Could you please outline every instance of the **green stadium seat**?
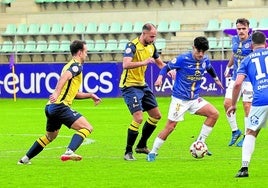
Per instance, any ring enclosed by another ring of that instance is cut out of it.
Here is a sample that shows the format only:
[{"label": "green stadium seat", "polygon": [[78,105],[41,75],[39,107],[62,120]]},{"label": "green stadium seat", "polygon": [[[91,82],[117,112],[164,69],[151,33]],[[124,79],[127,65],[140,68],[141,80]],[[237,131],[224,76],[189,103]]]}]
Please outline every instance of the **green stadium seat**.
[{"label": "green stadium seat", "polygon": [[84,23],[77,23],[74,28],[74,33],[78,34],[82,34],[86,32],[85,31],[86,28]]},{"label": "green stadium seat", "polygon": [[29,41],[27,41],[25,45],[24,51],[23,52],[31,53],[36,52],[36,42],[31,40]]},{"label": "green stadium seat", "polygon": [[[254,28],[252,29],[258,28],[258,22],[256,18],[249,18],[250,25],[249,26],[250,28]],[[234,25],[235,25],[235,24],[234,23]]]},{"label": "green stadium seat", "polygon": [[131,22],[125,22],[122,24],[121,33],[131,33],[133,28],[133,26]]},{"label": "green stadium seat", "polygon": [[15,24],[7,24],[6,29],[4,33],[1,34],[3,35],[15,35],[17,30],[17,28]]},{"label": "green stadium seat", "polygon": [[179,21],[171,21],[169,24],[169,31],[172,32],[176,32],[181,30],[181,25]]},{"label": "green stadium seat", "polygon": [[88,51],[93,51],[94,49],[94,40],[85,40],[87,45]]},{"label": "green stadium seat", "polygon": [[118,48],[118,41],[115,39],[109,39],[107,42],[105,49],[102,51],[111,52],[116,51]]},{"label": "green stadium seat", "polygon": [[141,33],[142,32],[142,28],[144,24],[143,22],[139,21],[138,21],[134,23],[132,32],[137,33]]},{"label": "green stadium seat", "polygon": [[207,28],[206,27],[205,31],[216,31],[220,30],[220,24],[218,20],[216,19],[210,19],[208,23]]},{"label": "green stadium seat", "polygon": [[41,24],[40,27],[39,33],[43,35],[46,35],[51,33],[51,26],[48,24]]},{"label": "green stadium seat", "polygon": [[17,41],[14,43],[13,50],[15,52],[24,52],[25,46],[24,42],[22,41]]},{"label": "green stadium seat", "polygon": [[8,40],[9,41],[3,41],[1,51],[1,53],[8,53],[13,52],[13,42]]},{"label": "green stadium seat", "polygon": [[126,46],[129,41],[128,39],[120,39],[118,43],[118,51],[122,51],[123,52],[124,51]]},{"label": "green stadium seat", "polygon": [[108,33],[109,31],[109,24],[107,23],[100,23],[98,27],[98,32],[99,34]]},{"label": "green stadium seat", "polygon": [[219,40],[218,44],[218,48],[230,49],[231,47],[231,39],[228,37],[223,37]]},{"label": "green stadium seat", "polygon": [[70,52],[70,47],[71,41],[67,40],[63,40],[60,42],[59,51],[62,52]]},{"label": "green stadium seat", "polygon": [[121,31],[121,24],[118,22],[112,22],[110,26],[109,32],[112,33],[120,33]]},{"label": "green stadium seat", "polygon": [[97,52],[104,51],[106,47],[106,43],[105,40],[101,39],[97,40],[96,39],[93,51]]},{"label": "green stadium seat", "polygon": [[51,34],[61,34],[62,32],[62,24],[58,24],[56,23],[52,25],[51,28]]},{"label": "green stadium seat", "polygon": [[88,22],[86,29],[86,33],[91,34],[96,34],[97,32],[97,24],[92,22],[90,22],[89,24]]},{"label": "green stadium seat", "polygon": [[40,31],[40,29],[39,31],[40,27],[39,24],[30,24],[28,27],[28,34],[33,35],[38,35]]},{"label": "green stadium seat", "polygon": [[47,45],[48,47],[47,41],[43,40],[39,40],[41,41],[37,41],[36,50],[35,51],[39,53],[46,52],[47,50]]},{"label": "green stadium seat", "polygon": [[259,23],[259,27],[257,28],[262,29],[268,29],[268,18],[264,18],[260,19]]},{"label": "green stadium seat", "polygon": [[17,28],[17,30],[16,34],[19,35],[26,35],[28,32],[28,28],[27,24],[19,24]]},{"label": "green stadium seat", "polygon": [[219,29],[221,30],[228,29],[232,28],[233,24],[231,20],[227,19],[223,19],[220,24],[220,28]]},{"label": "green stadium seat", "polygon": [[59,41],[55,40],[50,40],[48,43],[47,53],[48,52],[59,52],[59,48],[60,44]]},{"label": "green stadium seat", "polygon": [[62,31],[63,34],[72,34],[74,30],[72,29],[74,29],[73,24],[69,23],[65,23],[63,26]]},{"label": "green stadium seat", "polygon": [[218,43],[218,41],[216,37],[207,37],[207,39],[209,43],[209,48],[212,49],[218,49],[219,48]]},{"label": "green stadium seat", "polygon": [[158,38],[159,39],[156,39],[155,43],[156,49],[159,51],[163,51],[161,50],[166,48],[166,39],[164,38]]},{"label": "green stadium seat", "polygon": [[160,21],[158,24],[157,28],[158,32],[169,32],[169,23],[166,21]]}]

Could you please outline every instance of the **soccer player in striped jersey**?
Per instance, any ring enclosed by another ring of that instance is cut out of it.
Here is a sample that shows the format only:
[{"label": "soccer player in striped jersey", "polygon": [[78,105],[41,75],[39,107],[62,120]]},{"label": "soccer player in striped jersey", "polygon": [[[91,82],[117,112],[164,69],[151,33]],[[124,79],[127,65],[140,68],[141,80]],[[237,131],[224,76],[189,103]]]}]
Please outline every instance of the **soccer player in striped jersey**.
[{"label": "soccer player in striped jersey", "polygon": [[227,111],[227,115],[229,116],[236,111],[237,107],[237,100],[239,96],[242,84],[247,77],[252,84],[254,93],[253,94],[252,106],[251,107],[246,125],[247,130],[242,148],[242,161],[241,168],[238,172],[235,177],[240,178],[249,176],[248,171],[249,164],[253,153],[255,148],[256,139],[261,129],[265,127],[267,123],[268,117],[268,70],[267,66],[268,62],[268,49],[266,49],[266,35],[259,31],[257,31],[252,34],[252,40],[253,52],[243,59],[239,68],[237,72],[237,77],[234,86],[232,96],[232,103],[231,107]]},{"label": "soccer player in striped jersey", "polygon": [[79,89],[82,82],[82,73],[84,61],[86,60],[87,54],[87,46],[85,42],[80,40],[75,40],[71,43],[70,48],[72,59],[63,67],[62,72],[57,84],[54,92],[50,95],[49,100],[45,108],[45,112],[47,120],[46,125],[46,134],[37,139],[28,151],[18,162],[18,164],[31,164],[30,160],[37,155],[51,142],[56,138],[62,125],[63,124],[67,126],[68,128],[76,130],[75,134],[73,136],[65,153],[61,156],[61,160],[64,161],[70,160],[77,161],[81,160],[83,158],[81,156],[74,153],[82,143],[85,138],[90,135],[93,130],[92,125],[78,112],[70,108],[71,105],[74,99],[86,99],[90,98],[94,101],[95,105],[99,104],[101,100],[98,96],[93,93],[80,92]]},{"label": "soccer player in striped jersey", "polygon": [[[218,110],[211,104],[198,95],[199,94],[203,76],[206,71],[212,76],[217,84],[223,89],[223,86],[210,62],[207,55],[204,54],[209,48],[209,44],[206,38],[201,36],[194,39],[194,43],[192,51],[187,52],[184,54],[179,55],[171,61],[167,63],[165,67],[161,69],[160,73],[155,83],[155,86],[160,87],[162,83],[163,76],[170,70],[175,69],[176,73],[175,83],[174,83],[168,117],[165,128],[159,133],[153,144],[153,147],[151,151],[147,156],[147,161],[154,161],[158,152],[158,150],[162,145],[175,128],[178,122],[184,120],[184,114],[188,111],[192,114],[206,117],[197,140],[204,142],[208,136],[211,132],[218,118],[219,114]],[[210,151],[208,154],[211,155]]]},{"label": "soccer player in striped jersey", "polygon": [[[249,24],[250,24],[248,20],[244,18],[239,18],[236,22],[237,35],[232,37],[232,54],[230,59],[228,63],[224,75],[229,78],[229,72],[231,67],[233,66],[233,73],[232,77],[225,94],[224,104],[225,112],[231,106],[232,96],[232,92],[234,83],[237,76],[237,70],[239,67],[241,62],[248,54],[252,52],[251,39],[251,35],[249,35]],[[241,93],[242,97],[244,112],[244,124],[246,124],[249,111],[251,106],[252,98],[252,86],[248,79],[246,78],[241,89]],[[230,141],[228,145],[230,146],[234,145],[239,138],[242,134],[242,131],[238,127],[236,117],[236,112],[230,116],[226,116],[229,124],[232,131],[232,136]],[[235,146],[242,147],[244,136]]]}]

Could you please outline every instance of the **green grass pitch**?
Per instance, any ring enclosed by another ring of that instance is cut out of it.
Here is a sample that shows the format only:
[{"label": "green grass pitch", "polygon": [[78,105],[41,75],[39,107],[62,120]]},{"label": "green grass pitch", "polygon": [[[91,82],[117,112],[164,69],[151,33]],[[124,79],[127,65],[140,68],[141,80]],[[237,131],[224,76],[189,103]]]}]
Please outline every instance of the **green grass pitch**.
[{"label": "green grass pitch", "polygon": [[[83,160],[78,162],[69,161],[65,162],[60,161],[60,156],[65,150],[74,132],[63,126],[57,139],[50,144],[37,156],[31,160],[32,165],[17,165],[18,158],[22,157],[36,139],[45,133],[45,123],[44,106],[48,100],[42,99],[19,99],[15,102],[11,99],[0,99],[0,112],[1,116],[0,135],[0,187],[5,188],[43,187],[50,188],[61,188],[74,187],[78,188],[93,187],[99,188],[142,187],[149,188],[153,187],[190,188],[196,187],[203,188],[243,188],[252,187],[256,188],[267,187],[268,172],[268,164],[267,129],[262,130],[256,143],[256,148],[249,169],[250,178],[238,179],[234,177],[241,165],[241,148],[227,146],[231,135],[230,128],[227,124],[223,107],[223,97],[204,97],[209,101],[220,111],[220,117],[207,141],[207,145],[214,156],[196,159],[189,154],[189,147],[199,133],[204,117],[191,115],[187,113],[184,121],[178,124],[175,130],[169,137],[160,150],[155,162],[147,162],[144,154],[134,154],[138,161],[124,161],[123,157],[126,139],[126,134],[128,126],[131,121],[131,117],[124,103],[122,98],[103,98],[103,102],[98,106],[94,106],[92,100],[78,100],[74,102],[73,108],[82,113],[94,127],[94,131],[77,151],[76,153],[83,156]],[[157,97],[159,105],[162,114],[162,118],[148,143],[150,149],[155,138],[166,122],[170,97]],[[239,127],[244,131],[242,106],[239,102],[238,119]],[[147,118],[146,112],[143,120]]]}]

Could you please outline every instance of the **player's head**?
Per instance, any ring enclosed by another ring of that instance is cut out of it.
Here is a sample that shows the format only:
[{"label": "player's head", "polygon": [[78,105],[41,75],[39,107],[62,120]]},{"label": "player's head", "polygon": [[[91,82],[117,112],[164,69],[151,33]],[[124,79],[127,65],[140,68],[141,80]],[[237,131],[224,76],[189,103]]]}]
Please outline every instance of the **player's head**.
[{"label": "player's head", "polygon": [[255,31],[252,35],[252,43],[253,49],[260,48],[265,48],[266,44],[266,36],[263,32],[259,31]]},{"label": "player's head", "polygon": [[249,24],[250,24],[249,20],[248,20],[245,18],[238,18],[236,21],[236,27],[237,33],[240,39],[240,40],[244,40],[248,38],[249,34]]},{"label": "player's head", "polygon": [[193,56],[194,56],[196,60],[201,60],[204,56],[205,52],[209,49],[209,43],[206,37],[200,36],[201,37],[197,37],[194,39],[193,52]]},{"label": "player's head", "polygon": [[142,29],[142,33],[140,37],[141,44],[142,42],[144,45],[148,45],[154,43],[156,39],[157,34],[157,30],[155,26],[154,25],[150,23],[145,23],[147,24],[143,25]]},{"label": "player's head", "polygon": [[81,61],[81,63],[84,62],[87,56],[87,49],[86,42],[81,40],[75,40],[71,43],[70,48],[70,49],[72,56],[73,56]]}]

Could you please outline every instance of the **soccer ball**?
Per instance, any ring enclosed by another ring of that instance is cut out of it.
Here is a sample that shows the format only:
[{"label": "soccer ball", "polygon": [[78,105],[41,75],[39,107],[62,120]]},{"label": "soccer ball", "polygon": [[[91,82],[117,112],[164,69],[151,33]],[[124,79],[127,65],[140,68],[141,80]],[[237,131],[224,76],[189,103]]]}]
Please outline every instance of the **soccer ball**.
[{"label": "soccer ball", "polygon": [[202,158],[207,154],[208,150],[207,146],[204,142],[200,141],[195,141],[190,147],[190,151],[191,155],[195,158],[199,158],[198,159]]}]

